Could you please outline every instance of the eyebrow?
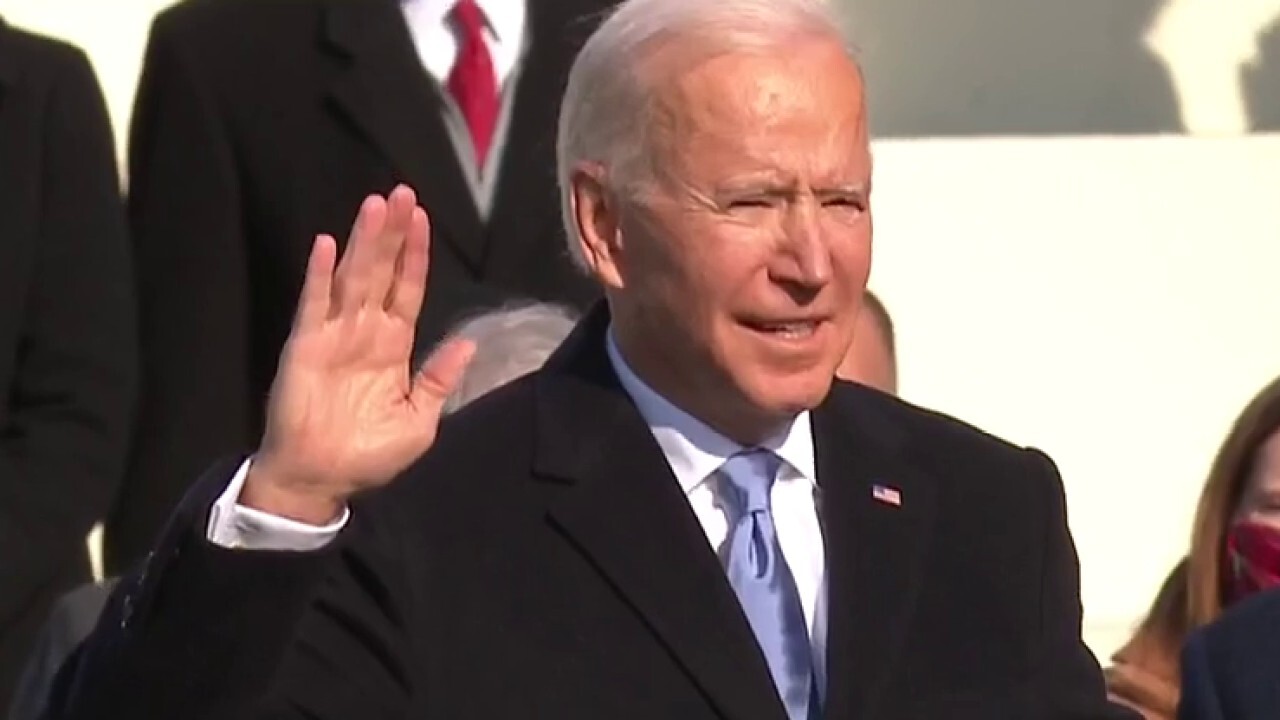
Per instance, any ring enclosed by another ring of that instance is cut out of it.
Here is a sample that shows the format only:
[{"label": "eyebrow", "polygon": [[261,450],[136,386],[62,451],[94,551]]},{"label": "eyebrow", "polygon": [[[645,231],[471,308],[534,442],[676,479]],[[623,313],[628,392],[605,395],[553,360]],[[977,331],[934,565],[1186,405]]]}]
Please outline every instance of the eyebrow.
[{"label": "eyebrow", "polygon": [[[798,184],[795,178],[787,177],[769,172],[745,173],[731,177],[721,182],[720,188],[725,189],[755,188],[766,187],[790,190]],[[865,188],[870,183],[869,179],[857,179],[851,178],[845,181],[829,178],[823,181],[811,184],[827,189],[833,187],[852,190]]]},{"label": "eyebrow", "polygon": [[[717,199],[742,195],[762,195],[788,197],[797,194],[796,184],[791,182],[781,182],[770,177],[747,181],[732,181],[715,189],[712,194]],[[822,185],[812,188],[813,194],[819,197],[846,196],[866,197],[869,193],[870,183]]]}]

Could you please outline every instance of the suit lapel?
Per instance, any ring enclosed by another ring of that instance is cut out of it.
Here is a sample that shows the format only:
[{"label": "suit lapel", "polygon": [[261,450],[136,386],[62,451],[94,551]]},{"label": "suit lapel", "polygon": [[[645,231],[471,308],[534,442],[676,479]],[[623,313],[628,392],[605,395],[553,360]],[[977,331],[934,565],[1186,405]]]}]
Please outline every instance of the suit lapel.
[{"label": "suit lapel", "polygon": [[622,600],[636,612],[713,705],[729,720],[786,720],[764,661],[716,556],[647,426],[619,385],[603,348],[608,316],[601,303],[555,355],[538,378],[536,474],[568,486],[550,509],[551,522],[617,591]]},{"label": "suit lapel", "polygon": [[[828,689],[826,718],[840,720],[866,717],[893,671],[913,612],[915,593],[932,532],[937,492],[930,478],[913,469],[900,455],[903,438],[897,435],[891,419],[872,416],[873,411],[861,396],[872,391],[840,383],[814,415],[817,472],[822,489],[822,511],[828,567]],[[899,504],[875,498],[877,485],[899,494]]]},{"label": "suit lapel", "polygon": [[31,119],[37,106],[33,98],[27,101],[28,111],[22,112],[23,88],[18,85],[20,69],[11,49],[10,29],[0,19],[0,219],[5,224],[0,233],[0,346],[9,341],[7,334],[16,331],[18,324],[16,315],[24,305],[19,300],[27,285],[24,280],[29,268],[27,256],[37,230],[34,210],[39,204],[38,177],[31,177],[38,167],[34,162],[38,156],[31,143],[32,134]]},{"label": "suit lapel", "polygon": [[420,63],[409,30],[396,3],[391,0],[335,0],[326,6],[324,41],[327,50],[338,57],[340,66],[333,78],[326,97],[335,111],[365,137],[418,193],[422,204],[432,212],[433,234],[451,245],[474,269],[479,267],[483,250],[482,224],[442,117],[442,103],[436,84]]},{"label": "suit lapel", "polygon": [[540,237],[539,227],[559,223],[554,159],[559,106],[569,71],[580,47],[602,18],[603,10],[613,3],[606,0],[558,0],[554,2],[532,2],[528,6],[529,49],[522,61],[504,148],[490,223],[490,238],[501,238],[503,243],[533,241]]}]

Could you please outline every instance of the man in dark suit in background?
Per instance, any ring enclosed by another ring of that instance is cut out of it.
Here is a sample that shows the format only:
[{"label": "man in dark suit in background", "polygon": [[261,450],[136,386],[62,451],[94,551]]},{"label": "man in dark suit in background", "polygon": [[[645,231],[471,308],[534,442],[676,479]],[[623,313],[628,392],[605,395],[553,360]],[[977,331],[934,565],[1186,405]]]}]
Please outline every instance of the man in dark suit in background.
[{"label": "man in dark suit in background", "polygon": [[1215,622],[1194,632],[1189,638],[1182,654],[1182,691],[1178,720],[1272,720],[1280,717],[1280,591],[1272,590],[1247,599],[1230,609]]},{"label": "man in dark suit in background", "polygon": [[433,292],[417,328],[429,345],[464,315],[512,298],[553,301],[584,308],[599,292],[566,260],[552,169],[556,104],[575,51],[613,0],[187,0],[158,16],[151,33],[131,131],[129,212],[136,240],[144,377],[139,435],[124,488],[105,531],[108,572],[121,572],[149,548],[190,478],[227,449],[249,450],[262,429],[260,409],[288,329],[310,236],[347,229],[362,198],[404,182],[414,186],[433,210]]},{"label": "man in dark suit in background", "polygon": [[102,94],[87,58],[77,49],[0,23],[0,712],[7,711],[10,695],[33,641],[53,602],[64,592],[91,579],[86,534],[108,509],[124,463],[135,390],[137,360],[127,238],[111,131]]},{"label": "man in dark suit in background", "polygon": [[316,239],[256,454],[216,465],[186,498],[148,562],[117,588],[94,635],[61,673],[49,719],[129,717],[348,720],[516,719],[705,720],[1106,720],[1131,716],[1107,703],[1098,664],[1081,641],[1078,572],[1059,476],[1048,458],[867,388],[832,379],[852,335],[869,269],[871,163],[861,76],[830,9],[820,0],[630,0],[589,39],[571,71],[560,116],[558,163],[573,254],[606,294],[542,368],[471,403],[439,426],[440,413],[472,350],[465,339],[445,342],[418,370],[411,366],[413,331],[426,288],[428,220],[408,187],[365,201],[340,262],[334,238]]}]

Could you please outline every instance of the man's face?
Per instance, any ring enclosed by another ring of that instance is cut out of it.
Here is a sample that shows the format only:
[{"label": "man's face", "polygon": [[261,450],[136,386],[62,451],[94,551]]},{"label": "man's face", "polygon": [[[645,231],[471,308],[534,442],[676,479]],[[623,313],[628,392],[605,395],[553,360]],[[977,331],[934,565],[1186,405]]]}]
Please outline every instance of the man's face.
[{"label": "man's face", "polygon": [[869,386],[890,394],[897,394],[897,376],[895,359],[890,349],[886,333],[875,313],[865,304],[856,321],[852,342],[836,372],[837,377]]},{"label": "man's face", "polygon": [[861,78],[838,44],[810,40],[769,56],[739,54],[719,56],[673,74],[677,78],[659,90],[654,114],[652,152],[658,176],[635,199],[619,202],[613,250],[603,273],[614,315],[615,330],[630,362],[656,389],[694,415],[745,443],[824,399],[852,335],[869,269],[872,227],[869,202],[871,167]]}]

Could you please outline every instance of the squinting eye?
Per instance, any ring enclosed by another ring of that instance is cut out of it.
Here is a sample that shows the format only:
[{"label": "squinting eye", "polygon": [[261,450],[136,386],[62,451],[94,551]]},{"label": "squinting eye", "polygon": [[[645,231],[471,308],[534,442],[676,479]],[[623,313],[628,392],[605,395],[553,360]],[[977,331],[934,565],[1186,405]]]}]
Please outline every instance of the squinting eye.
[{"label": "squinting eye", "polygon": [[746,200],[740,200],[732,201],[729,206],[732,209],[762,209],[771,207],[772,205],[768,200],[762,199],[750,199]]},{"label": "squinting eye", "polygon": [[864,204],[859,198],[849,197],[827,199],[823,203],[823,207],[846,208],[860,210],[864,210]]}]

